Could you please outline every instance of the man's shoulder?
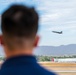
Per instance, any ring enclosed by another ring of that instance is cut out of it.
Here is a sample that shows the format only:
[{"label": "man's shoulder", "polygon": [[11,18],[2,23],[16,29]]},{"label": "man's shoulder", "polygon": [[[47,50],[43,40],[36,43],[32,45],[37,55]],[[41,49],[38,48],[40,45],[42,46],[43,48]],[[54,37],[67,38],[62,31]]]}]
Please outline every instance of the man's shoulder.
[{"label": "man's shoulder", "polygon": [[48,70],[43,67],[39,65],[39,70],[41,74],[42,75],[55,75],[57,74],[52,71]]},{"label": "man's shoulder", "polygon": [[[22,73],[25,73],[23,75],[27,74],[26,75],[57,75],[53,72],[47,70],[38,64],[33,64],[33,65],[30,65],[30,66],[28,65],[26,66],[26,64],[21,64],[21,65],[19,65],[17,64],[16,66],[9,66],[2,69],[1,68],[0,75],[22,75]],[[13,74],[14,72],[15,74]],[[16,72],[16,73],[15,72]],[[17,74],[16,74],[17,73]]]},{"label": "man's shoulder", "polygon": [[[21,68],[22,69],[18,71],[18,69],[15,69],[15,70],[11,68],[11,69],[6,68],[8,69],[4,69],[0,71],[0,75],[13,75],[13,73],[17,72],[15,73],[18,73],[14,75],[16,75],[19,74],[17,75],[22,75],[23,72],[25,73],[23,75],[25,74],[28,75],[56,75],[54,72],[46,70],[46,69],[40,66],[39,67],[38,69],[37,67],[35,68],[31,67],[33,68],[28,70],[27,71],[26,73],[26,67],[25,69]],[[33,72],[34,72],[34,73],[33,74]]]},{"label": "man's shoulder", "polygon": [[55,75],[57,74],[52,71],[49,71],[45,69],[44,68],[44,73],[43,71],[44,75]]}]

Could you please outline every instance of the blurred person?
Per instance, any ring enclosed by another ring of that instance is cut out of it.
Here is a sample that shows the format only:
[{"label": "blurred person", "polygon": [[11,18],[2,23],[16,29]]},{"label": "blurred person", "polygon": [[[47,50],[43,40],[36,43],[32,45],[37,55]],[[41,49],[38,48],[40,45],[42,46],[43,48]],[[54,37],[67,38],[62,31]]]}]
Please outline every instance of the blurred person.
[{"label": "blurred person", "polygon": [[50,72],[43,68],[38,64],[36,59],[34,55],[33,54],[33,50],[36,46],[37,47],[38,42],[39,40],[39,36],[37,34],[38,28],[38,24],[39,18],[38,14],[35,10],[34,8],[26,7],[28,6],[18,5],[12,5],[10,8],[5,11],[2,15],[2,20],[1,24],[2,34],[0,37],[1,45],[3,46],[6,58],[6,59],[2,66],[0,71],[0,75],[56,75],[52,72]]}]

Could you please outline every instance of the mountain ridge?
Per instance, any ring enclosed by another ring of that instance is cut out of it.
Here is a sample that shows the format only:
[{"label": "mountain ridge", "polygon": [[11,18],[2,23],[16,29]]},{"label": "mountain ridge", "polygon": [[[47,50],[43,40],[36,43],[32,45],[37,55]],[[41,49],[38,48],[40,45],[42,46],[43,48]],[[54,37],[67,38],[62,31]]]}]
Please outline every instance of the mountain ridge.
[{"label": "mountain ridge", "polygon": [[37,48],[35,50],[34,54],[39,55],[76,55],[76,44],[70,44],[68,45],[55,46],[40,46]]}]

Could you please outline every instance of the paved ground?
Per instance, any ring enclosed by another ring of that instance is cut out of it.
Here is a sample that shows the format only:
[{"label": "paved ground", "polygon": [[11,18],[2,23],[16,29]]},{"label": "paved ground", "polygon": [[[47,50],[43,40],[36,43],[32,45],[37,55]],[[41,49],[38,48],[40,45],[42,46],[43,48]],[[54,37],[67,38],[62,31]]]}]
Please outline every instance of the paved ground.
[{"label": "paved ground", "polygon": [[60,75],[76,75],[76,63],[58,63],[46,62],[40,62],[41,65],[45,68],[49,70],[51,70],[55,72]]}]

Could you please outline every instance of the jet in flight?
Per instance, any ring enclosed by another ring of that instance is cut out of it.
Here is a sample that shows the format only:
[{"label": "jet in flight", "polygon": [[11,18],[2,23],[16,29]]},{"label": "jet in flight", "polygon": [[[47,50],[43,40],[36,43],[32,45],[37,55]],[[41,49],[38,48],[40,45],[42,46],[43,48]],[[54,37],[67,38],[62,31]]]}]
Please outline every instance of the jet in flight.
[{"label": "jet in flight", "polygon": [[62,34],[64,32],[60,31],[62,32],[55,31],[51,31],[54,33]]}]

